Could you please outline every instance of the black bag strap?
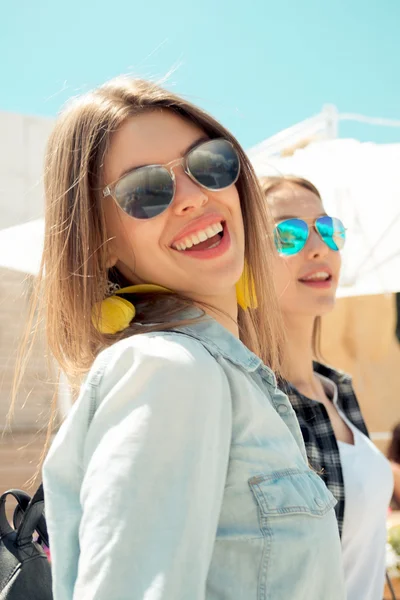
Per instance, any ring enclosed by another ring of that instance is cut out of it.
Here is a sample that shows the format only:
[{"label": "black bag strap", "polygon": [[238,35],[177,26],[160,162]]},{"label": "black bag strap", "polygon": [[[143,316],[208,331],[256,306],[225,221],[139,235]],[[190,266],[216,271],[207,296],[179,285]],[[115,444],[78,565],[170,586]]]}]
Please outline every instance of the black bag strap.
[{"label": "black bag strap", "polygon": [[26,511],[30,501],[31,501],[31,497],[26,493],[21,490],[12,490],[13,496],[17,501],[17,505],[14,511],[13,516],[13,524],[15,531],[20,526],[23,516]]},{"label": "black bag strap", "polygon": [[[11,533],[17,530],[17,535],[16,544],[23,545],[32,539],[32,535],[36,529],[42,541],[49,547],[49,542],[47,528],[44,513],[44,496],[43,487],[41,484],[32,498],[27,494],[21,490],[13,489],[7,491],[0,496],[0,536],[2,537]],[[5,507],[8,496],[12,496],[17,502],[17,506],[14,515],[13,522],[15,530],[11,526],[6,515]]]}]

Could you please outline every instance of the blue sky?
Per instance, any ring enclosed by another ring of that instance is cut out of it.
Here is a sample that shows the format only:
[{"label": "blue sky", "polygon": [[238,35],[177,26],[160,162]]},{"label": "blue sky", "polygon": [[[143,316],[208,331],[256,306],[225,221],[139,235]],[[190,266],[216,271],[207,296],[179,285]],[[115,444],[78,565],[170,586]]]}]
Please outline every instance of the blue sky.
[{"label": "blue sky", "polygon": [[[333,103],[343,112],[357,112],[372,116],[400,119],[400,2],[396,0],[284,0],[201,0],[176,0],[168,2],[157,0],[11,0],[3,0],[1,8],[0,61],[0,110],[54,116],[67,99],[121,73],[130,73],[151,78],[162,76],[174,68],[168,84],[174,91],[185,95],[214,114],[248,147],[285,128],[319,111],[324,104]],[[340,135],[381,142],[400,141],[400,130],[348,123],[341,126]]]}]

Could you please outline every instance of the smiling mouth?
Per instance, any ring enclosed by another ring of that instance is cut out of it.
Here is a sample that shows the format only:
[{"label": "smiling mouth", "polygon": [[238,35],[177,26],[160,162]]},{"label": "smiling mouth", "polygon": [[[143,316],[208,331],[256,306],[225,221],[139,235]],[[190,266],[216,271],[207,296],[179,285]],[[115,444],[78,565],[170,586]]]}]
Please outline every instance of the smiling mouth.
[{"label": "smiling mouth", "polygon": [[188,235],[187,237],[172,245],[172,248],[180,252],[186,252],[206,250],[210,250],[219,246],[224,236],[225,228],[225,222],[221,221],[204,229],[198,231],[194,234]]},{"label": "smiling mouth", "polygon": [[332,279],[332,275],[327,272],[316,272],[318,273],[313,273],[312,275],[301,278],[298,280],[301,282],[307,283],[308,282],[324,282],[331,281]]},{"label": "smiling mouth", "polygon": [[326,271],[319,271],[321,272],[316,272],[302,278],[298,279],[299,282],[306,286],[313,288],[330,289],[332,285],[333,281],[332,274]]}]

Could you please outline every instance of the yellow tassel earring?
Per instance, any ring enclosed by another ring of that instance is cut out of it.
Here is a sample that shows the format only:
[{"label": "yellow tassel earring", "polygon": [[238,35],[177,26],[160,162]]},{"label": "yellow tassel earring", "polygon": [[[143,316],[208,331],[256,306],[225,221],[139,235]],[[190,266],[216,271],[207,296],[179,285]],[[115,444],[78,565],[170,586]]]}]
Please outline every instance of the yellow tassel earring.
[{"label": "yellow tassel earring", "polygon": [[257,308],[258,305],[257,300],[254,282],[249,273],[248,267],[245,265],[243,272],[239,280],[236,285],[237,301],[240,307],[244,310]]}]

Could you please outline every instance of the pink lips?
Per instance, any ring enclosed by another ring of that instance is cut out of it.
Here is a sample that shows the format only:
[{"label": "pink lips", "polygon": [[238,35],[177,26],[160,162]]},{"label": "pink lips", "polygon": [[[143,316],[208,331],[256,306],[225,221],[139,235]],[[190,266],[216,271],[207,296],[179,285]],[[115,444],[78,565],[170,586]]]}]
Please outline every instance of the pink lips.
[{"label": "pink lips", "polygon": [[[315,289],[328,289],[332,287],[333,283],[332,270],[328,267],[321,266],[318,268],[316,268],[310,271],[305,274],[297,280],[302,284]],[[326,273],[329,277],[326,279],[304,279],[312,276],[318,273]]]},{"label": "pink lips", "polygon": [[299,280],[302,284],[306,285],[312,288],[321,289],[329,289],[332,285],[332,279],[327,279],[329,280],[316,280],[312,281],[312,280],[307,281]]},{"label": "pink lips", "polygon": [[188,257],[206,260],[217,258],[221,256],[230,248],[231,244],[231,240],[227,226],[224,223],[223,236],[219,244],[216,246],[208,249],[198,250],[191,248],[187,251],[182,251],[176,250],[181,254]]}]

